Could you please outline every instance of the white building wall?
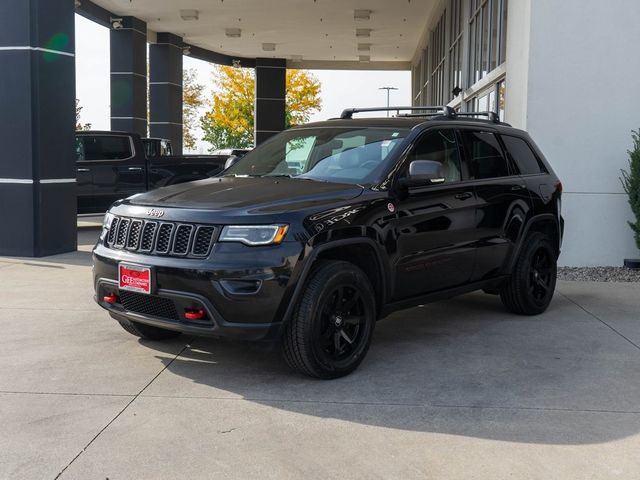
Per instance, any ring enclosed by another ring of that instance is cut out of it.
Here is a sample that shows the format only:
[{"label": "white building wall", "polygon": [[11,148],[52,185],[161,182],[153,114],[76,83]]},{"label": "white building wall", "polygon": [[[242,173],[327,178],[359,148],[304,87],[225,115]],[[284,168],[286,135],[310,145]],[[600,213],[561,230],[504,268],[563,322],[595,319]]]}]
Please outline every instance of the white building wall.
[{"label": "white building wall", "polygon": [[563,212],[566,222],[564,246],[560,261],[564,265],[620,265],[625,257],[636,257],[640,254],[634,244],[631,231],[626,222],[633,217],[619,179],[621,169],[627,167],[627,151],[631,144],[631,130],[640,128],[640,98],[637,94],[640,75],[640,0],[617,0],[613,2],[590,0],[516,0],[510,2],[507,53],[507,85],[506,120],[516,126],[528,130],[550,161],[563,183]]}]

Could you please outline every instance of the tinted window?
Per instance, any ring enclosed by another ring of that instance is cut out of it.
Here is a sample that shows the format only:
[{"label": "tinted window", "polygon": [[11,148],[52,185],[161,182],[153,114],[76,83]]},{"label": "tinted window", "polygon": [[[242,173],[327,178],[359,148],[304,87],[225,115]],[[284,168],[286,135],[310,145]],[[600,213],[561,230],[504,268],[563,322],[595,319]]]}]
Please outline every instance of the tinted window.
[{"label": "tinted window", "polygon": [[439,162],[442,166],[442,174],[446,182],[461,181],[461,163],[459,150],[454,130],[443,130],[428,133],[420,138],[409,158],[409,162],[415,160],[427,160]]},{"label": "tinted window", "polygon": [[468,161],[470,174],[471,178],[480,179],[508,176],[509,172],[507,164],[496,137],[493,133],[485,132],[462,131],[461,133]]},{"label": "tinted window", "polygon": [[346,127],[334,128],[296,128],[280,133],[247,154],[238,162],[224,172],[226,176],[286,176],[325,181],[359,184],[373,182],[384,170],[391,155],[403,142],[408,130],[400,129]]},{"label": "tinted window", "polygon": [[508,136],[502,136],[507,152],[513,163],[517,166],[519,173],[524,175],[529,174],[536,174],[545,172],[544,168],[539,161],[537,157],[530,147],[527,142],[520,138]]},{"label": "tinted window", "polygon": [[84,159],[88,161],[97,160],[119,160],[129,158],[133,156],[130,139],[125,136],[108,136],[82,136],[84,148]]}]

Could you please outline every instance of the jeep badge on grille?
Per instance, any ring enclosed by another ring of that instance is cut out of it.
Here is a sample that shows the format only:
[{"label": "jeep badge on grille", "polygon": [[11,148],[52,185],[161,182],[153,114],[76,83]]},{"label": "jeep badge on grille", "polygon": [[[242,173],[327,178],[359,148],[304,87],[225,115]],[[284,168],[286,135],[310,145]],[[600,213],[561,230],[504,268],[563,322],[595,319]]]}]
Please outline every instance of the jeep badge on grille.
[{"label": "jeep badge on grille", "polygon": [[146,215],[151,216],[158,218],[161,218],[164,214],[165,213],[164,210],[160,210],[152,208],[145,211]]}]

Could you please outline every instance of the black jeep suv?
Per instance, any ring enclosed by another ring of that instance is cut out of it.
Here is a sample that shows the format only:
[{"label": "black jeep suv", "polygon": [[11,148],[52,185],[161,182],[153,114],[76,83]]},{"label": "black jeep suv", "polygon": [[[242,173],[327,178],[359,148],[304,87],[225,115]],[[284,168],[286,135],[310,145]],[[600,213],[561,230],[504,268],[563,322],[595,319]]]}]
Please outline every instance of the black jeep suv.
[{"label": "black jeep suv", "polygon": [[393,107],[410,113],[390,118],[352,118],[354,113],[372,109],[346,109],[340,118],[293,128],[274,136],[217,177],[162,188],[116,202],[107,214],[101,236],[94,250],[94,278],[97,302],[127,331],[142,338],[160,340],[183,333],[251,340],[279,340],[286,360],[292,368],[318,378],[335,378],[353,371],[363,359],[371,342],[376,321],[390,312],[480,289],[499,296],[509,311],[530,316],[544,312],[553,297],[563,226],[560,210],[562,185],[529,135],[500,122],[494,114],[460,114],[447,107]]}]

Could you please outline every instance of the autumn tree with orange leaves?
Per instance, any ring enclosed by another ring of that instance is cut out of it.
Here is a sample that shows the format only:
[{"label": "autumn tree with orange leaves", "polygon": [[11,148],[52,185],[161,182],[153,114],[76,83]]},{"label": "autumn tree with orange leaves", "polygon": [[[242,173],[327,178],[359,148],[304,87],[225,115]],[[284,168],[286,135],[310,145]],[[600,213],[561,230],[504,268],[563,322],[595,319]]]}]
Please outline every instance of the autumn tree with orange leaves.
[{"label": "autumn tree with orange leaves", "polygon": [[[204,133],[203,139],[211,144],[211,150],[222,148],[247,148],[254,145],[254,122],[255,78],[253,69],[236,68],[228,66],[218,66],[214,72],[214,83],[216,88],[211,109],[201,119],[201,126]],[[321,106],[320,94],[321,84],[314,76],[303,70],[286,70],[286,128],[307,122],[313,112],[319,110]]]}]

